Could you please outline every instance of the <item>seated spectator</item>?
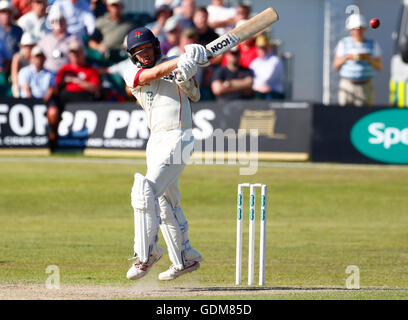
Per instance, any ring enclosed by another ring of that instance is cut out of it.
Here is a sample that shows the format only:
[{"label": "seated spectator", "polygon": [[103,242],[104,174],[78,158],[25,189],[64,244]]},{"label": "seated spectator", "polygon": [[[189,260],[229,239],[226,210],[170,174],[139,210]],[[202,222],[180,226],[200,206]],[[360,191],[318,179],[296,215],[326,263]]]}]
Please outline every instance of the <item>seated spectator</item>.
[{"label": "seated spectator", "polygon": [[35,38],[36,36],[37,41],[47,34],[47,33],[51,32],[51,28],[49,28],[46,22],[46,16],[47,0],[32,0],[32,9],[27,13],[22,16],[18,19],[17,24],[22,28],[24,32],[30,32]]},{"label": "seated spectator", "polygon": [[123,39],[134,26],[133,22],[130,18],[126,18],[123,14],[124,6],[122,0],[106,0],[108,13],[96,20],[96,28],[94,33],[91,37],[88,44],[90,48],[97,50],[108,59],[117,60],[124,60],[117,57],[117,56],[122,49],[122,45]]},{"label": "seated spectator", "polygon": [[154,19],[154,21],[146,25],[146,27],[152,31],[154,35],[158,38],[160,42],[163,42],[166,38],[166,34],[164,30],[164,26],[165,26],[167,20],[171,17],[173,13],[172,9],[168,6],[164,5],[157,8]]},{"label": "seated spectator", "polygon": [[21,28],[13,23],[13,12],[16,10],[11,5],[8,0],[0,0],[0,38],[4,40],[9,51],[12,55],[19,50],[19,45],[23,32]]},{"label": "seated spectator", "polygon": [[206,8],[204,7],[198,7],[195,11],[193,18],[194,25],[198,32],[199,37],[198,39],[198,43],[204,46],[216,39],[218,38],[218,34],[208,25],[208,13]]},{"label": "seated spectator", "polygon": [[173,13],[174,15],[179,17],[179,19],[182,30],[189,28],[194,28],[195,26],[194,25],[193,18],[196,7],[195,0],[183,0],[180,6],[174,9]]},{"label": "seated spectator", "polygon": [[51,16],[55,14],[55,12],[63,12],[67,23],[67,29],[70,34],[75,34],[81,37],[85,35],[92,35],[95,30],[95,18],[90,8],[89,2],[85,0],[60,0],[54,2],[49,11],[49,15]]},{"label": "seated spectator", "polygon": [[167,55],[168,52],[171,48],[176,47],[179,45],[180,38],[181,34],[181,27],[177,16],[173,16],[168,19],[167,19],[166,23],[164,27],[164,30],[166,34],[166,39],[162,42],[160,44],[161,50],[163,55]]},{"label": "seated spectator", "polygon": [[198,33],[196,29],[194,28],[190,28],[183,30],[180,37],[179,45],[172,48],[168,51],[167,56],[170,57],[175,56],[179,56],[185,52],[184,47],[189,44],[193,44],[198,42]]},{"label": "seated spectator", "polygon": [[236,9],[234,8],[225,7],[223,0],[211,0],[211,4],[207,6],[209,26],[213,28],[218,35],[221,36],[224,34],[236,24]]},{"label": "seated spectator", "polygon": [[255,92],[255,97],[262,99],[284,99],[283,87],[284,71],[282,60],[275,54],[267,36],[262,34],[256,38],[256,46],[258,53],[258,57],[249,65],[254,74],[254,82],[252,87]]},{"label": "seated spectator", "polygon": [[19,52],[15,53],[12,58],[11,66],[11,70],[12,90],[13,97],[18,98],[20,97],[20,88],[18,82],[18,77],[20,70],[30,64],[31,54],[31,49],[35,46],[37,42],[30,32],[25,32],[22,37],[20,43],[20,48]]},{"label": "seated spectator", "polygon": [[15,18],[16,19],[18,19],[23,15],[27,13],[31,10],[32,2],[32,0],[12,0],[12,6],[16,9]]},{"label": "seated spectator", "polygon": [[101,88],[101,84],[98,72],[96,69],[86,64],[85,55],[85,50],[81,42],[77,41],[69,43],[69,64],[63,66],[58,72],[56,78],[56,84],[58,99],[61,106],[68,102],[74,102],[93,101],[97,100]]},{"label": "seated spectator", "polygon": [[211,87],[213,93],[219,101],[243,99],[248,99],[253,97],[252,84],[253,86],[253,74],[250,70],[239,65],[240,53],[237,48],[233,48],[226,53],[228,63],[225,67],[221,66],[214,71]]},{"label": "seated spectator", "polygon": [[25,98],[32,98],[43,99],[47,106],[47,116],[49,124],[48,131],[49,145],[52,152],[55,149],[57,137],[57,128],[60,114],[55,100],[53,95],[55,82],[55,75],[51,71],[44,69],[45,56],[39,47],[35,46],[31,51],[31,57],[29,65],[21,69],[18,77],[19,87],[21,88],[20,97]]},{"label": "seated spectator", "polygon": [[69,62],[68,56],[69,50],[69,45],[71,42],[82,41],[76,35],[72,35],[67,32],[67,26],[65,18],[63,14],[59,11],[55,11],[49,15],[48,18],[51,23],[52,32],[46,35],[38,42],[38,46],[40,47],[46,58],[45,64],[45,68],[55,73],[56,74],[61,67]]},{"label": "seated spectator", "polygon": [[31,51],[31,55],[30,64],[21,69],[18,75],[18,81],[20,89],[20,98],[33,98],[44,99],[45,101],[49,101],[52,98],[55,75],[50,71],[44,68],[45,56],[39,47],[35,46]]}]

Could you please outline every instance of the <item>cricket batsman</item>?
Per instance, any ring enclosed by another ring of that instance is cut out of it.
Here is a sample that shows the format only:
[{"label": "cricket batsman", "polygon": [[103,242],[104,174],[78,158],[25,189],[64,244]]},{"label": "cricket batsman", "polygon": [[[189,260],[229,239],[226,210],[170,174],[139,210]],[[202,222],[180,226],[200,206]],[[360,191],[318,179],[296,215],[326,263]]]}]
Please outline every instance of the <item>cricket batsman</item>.
[{"label": "cricket batsman", "polygon": [[188,236],[188,223],[180,205],[181,198],[178,183],[178,178],[193,153],[194,138],[192,132],[192,113],[190,100],[196,102],[201,98],[197,82],[193,77],[197,71],[197,65],[204,66],[209,64],[205,47],[194,44],[185,47],[185,53],[178,58],[167,58],[162,55],[159,41],[148,28],[136,28],[128,33],[126,40],[127,52],[133,64],[125,73],[125,82],[146,113],[150,134],[146,149],[147,174],[135,173],[131,196],[131,203],[134,210],[134,257],[136,261],[127,272],[127,279],[136,280],[146,275],[154,264],[161,258],[165,250],[157,244],[159,227],[165,240],[172,265],[169,269],[159,274],[159,280],[172,280],[184,274],[198,269],[203,258],[199,252],[192,248]]}]

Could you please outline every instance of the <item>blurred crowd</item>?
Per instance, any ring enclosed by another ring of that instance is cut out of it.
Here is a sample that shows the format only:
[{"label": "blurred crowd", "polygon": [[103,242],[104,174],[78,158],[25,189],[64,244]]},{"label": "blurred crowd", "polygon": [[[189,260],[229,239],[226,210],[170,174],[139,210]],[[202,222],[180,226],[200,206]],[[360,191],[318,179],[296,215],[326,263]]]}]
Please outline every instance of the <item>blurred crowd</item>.
[{"label": "blurred crowd", "polygon": [[[192,43],[207,44],[229,30],[247,21],[251,16],[251,7],[244,5],[229,7],[225,6],[222,0],[208,0],[208,6],[198,7],[194,0],[155,0],[155,15],[142,12],[127,12],[123,0],[0,0],[0,95],[4,97],[27,98],[33,97],[43,99],[48,105],[51,114],[57,114],[66,102],[91,101],[127,101],[132,99],[123,82],[122,74],[130,62],[124,48],[124,40],[129,31],[137,27],[146,26],[158,37],[163,55],[178,56],[184,52],[184,45]],[[201,68],[197,76],[200,86],[203,100],[258,99],[283,99],[283,65],[273,43],[266,34],[260,34],[239,45],[237,49],[229,52],[212,60],[212,65],[207,68]]]}]

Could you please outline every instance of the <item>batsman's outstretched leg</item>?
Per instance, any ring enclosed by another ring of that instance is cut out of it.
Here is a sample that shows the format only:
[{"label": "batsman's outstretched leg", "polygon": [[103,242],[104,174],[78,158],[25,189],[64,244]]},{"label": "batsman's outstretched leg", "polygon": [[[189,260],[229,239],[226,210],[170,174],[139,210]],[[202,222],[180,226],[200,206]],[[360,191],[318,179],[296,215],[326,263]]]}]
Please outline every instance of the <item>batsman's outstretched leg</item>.
[{"label": "batsman's outstretched leg", "polygon": [[157,245],[159,224],[160,224],[159,208],[152,189],[148,181],[143,175],[136,173],[134,176],[134,183],[131,194],[131,201],[134,212],[134,225],[135,229],[134,248],[134,256],[137,260],[127,272],[127,278],[131,280],[135,280],[144,276],[149,272],[151,267],[161,258],[165,251],[165,250]]},{"label": "batsman's outstretched leg", "polygon": [[169,256],[172,263],[169,269],[159,274],[159,280],[172,280],[186,273],[196,270],[200,267],[200,263],[203,259],[200,253],[193,248],[191,246],[188,236],[188,224],[180,205],[180,195],[178,187],[178,178],[168,189],[163,196],[159,197],[159,201],[161,221],[160,228],[167,245]]}]

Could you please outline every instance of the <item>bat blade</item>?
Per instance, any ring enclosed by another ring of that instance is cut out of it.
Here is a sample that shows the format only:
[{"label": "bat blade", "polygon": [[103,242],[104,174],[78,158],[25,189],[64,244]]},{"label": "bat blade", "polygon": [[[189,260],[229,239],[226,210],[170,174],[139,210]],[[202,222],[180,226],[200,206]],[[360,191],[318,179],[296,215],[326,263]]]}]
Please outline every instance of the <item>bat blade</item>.
[{"label": "bat blade", "polygon": [[279,20],[279,17],[275,9],[271,8],[267,8],[267,9],[253,17],[246,22],[206,45],[209,57],[215,57],[229,50],[237,45],[242,42],[248,39],[267,28],[271,25]]}]

